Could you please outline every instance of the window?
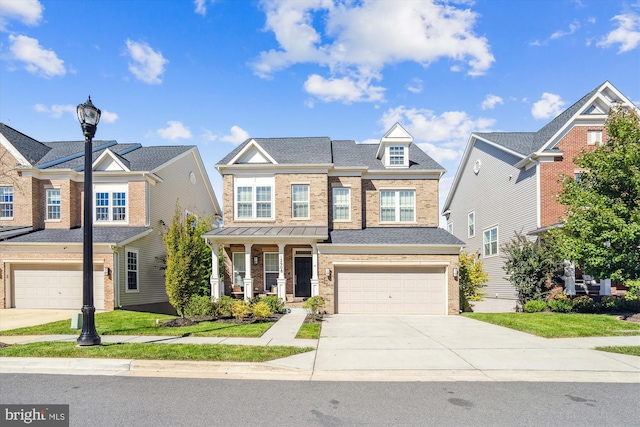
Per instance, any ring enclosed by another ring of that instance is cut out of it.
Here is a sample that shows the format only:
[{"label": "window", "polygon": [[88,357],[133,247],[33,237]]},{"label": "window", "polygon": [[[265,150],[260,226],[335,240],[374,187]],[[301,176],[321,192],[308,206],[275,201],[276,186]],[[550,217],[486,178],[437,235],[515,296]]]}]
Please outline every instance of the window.
[{"label": "window", "polygon": [[602,131],[600,130],[588,130],[587,133],[587,144],[590,145],[601,145],[602,143]]},{"label": "window", "polygon": [[127,250],[126,253],[127,280],[127,291],[138,291],[138,252],[133,250]]},{"label": "window", "polygon": [[126,185],[95,185],[95,222],[127,222],[127,194]]},{"label": "window", "polygon": [[389,166],[405,166],[405,146],[389,146]]},{"label": "window", "polygon": [[350,188],[333,188],[333,220],[350,220]]},{"label": "window", "polygon": [[264,289],[266,293],[270,293],[273,286],[277,286],[277,281],[279,274],[279,260],[278,253],[264,253]]},{"label": "window", "polygon": [[259,178],[235,178],[235,209],[236,219],[274,219],[273,201],[274,193],[274,177],[269,177]]},{"label": "window", "polygon": [[244,286],[244,281],[246,269],[245,266],[245,252],[233,252],[233,286],[238,286],[242,289]]},{"label": "window", "polygon": [[46,189],[46,220],[61,220],[61,204],[60,189]]},{"label": "window", "polygon": [[0,218],[8,219],[13,218],[13,207],[14,195],[12,186],[0,186]]},{"label": "window", "polygon": [[295,184],[297,185],[292,185],[292,218],[309,218],[309,185],[306,184],[302,185]]},{"label": "window", "polygon": [[487,257],[488,256],[493,256],[498,254],[498,226],[485,230],[484,229],[483,238],[483,256]]},{"label": "window", "polygon": [[382,190],[380,193],[380,218],[381,222],[415,222],[415,190]]},{"label": "window", "polygon": [[473,211],[468,214],[468,237],[471,238],[475,236],[475,212]]}]

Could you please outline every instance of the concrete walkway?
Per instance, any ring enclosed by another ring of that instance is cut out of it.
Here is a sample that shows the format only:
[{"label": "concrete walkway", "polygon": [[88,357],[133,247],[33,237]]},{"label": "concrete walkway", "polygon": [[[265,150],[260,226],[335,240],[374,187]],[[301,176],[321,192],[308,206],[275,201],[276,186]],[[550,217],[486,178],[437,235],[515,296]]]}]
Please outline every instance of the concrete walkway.
[{"label": "concrete walkway", "polygon": [[[239,338],[102,336],[103,342],[149,342],[173,344],[196,343],[313,347],[314,351],[264,363],[159,361],[104,359],[0,358],[0,374],[9,372],[179,377],[338,381],[504,381],[617,382],[640,383],[640,357],[593,351],[596,346],[619,345],[640,345],[640,336],[557,339],[547,339],[459,316],[333,315],[324,319],[321,340],[296,340],[294,336],[307,315],[302,309],[283,316],[262,338]],[[76,341],[76,335],[33,337],[0,337],[0,341],[8,344],[47,341]]]}]

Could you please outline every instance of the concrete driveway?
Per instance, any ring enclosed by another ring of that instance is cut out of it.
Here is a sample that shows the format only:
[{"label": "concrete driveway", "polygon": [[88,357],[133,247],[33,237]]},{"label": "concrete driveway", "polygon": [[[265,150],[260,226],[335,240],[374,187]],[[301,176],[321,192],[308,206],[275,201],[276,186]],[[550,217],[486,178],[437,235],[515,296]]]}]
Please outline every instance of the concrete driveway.
[{"label": "concrete driveway", "polygon": [[71,323],[71,315],[75,313],[80,313],[80,310],[63,310],[53,309],[49,310],[41,309],[17,309],[0,309],[0,331],[2,331],[24,327],[33,326],[61,320],[68,319]]},{"label": "concrete driveway", "polygon": [[459,316],[345,315],[334,315],[324,320],[313,373],[342,371],[354,373],[395,371],[399,375],[409,375],[413,372],[475,371],[480,375],[489,371],[618,371],[627,372],[639,379],[640,365],[637,357],[595,351],[589,348],[598,339],[598,345],[640,345],[640,337],[619,337],[593,338],[585,347],[585,342],[568,339],[547,339]]}]

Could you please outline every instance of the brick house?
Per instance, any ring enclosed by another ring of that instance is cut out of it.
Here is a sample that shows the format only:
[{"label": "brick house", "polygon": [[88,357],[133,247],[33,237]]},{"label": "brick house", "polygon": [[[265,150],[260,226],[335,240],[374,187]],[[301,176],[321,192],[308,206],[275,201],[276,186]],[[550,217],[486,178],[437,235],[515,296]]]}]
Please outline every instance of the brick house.
[{"label": "brick house", "polygon": [[215,248],[223,247],[224,269],[219,271],[214,261],[211,294],[217,297],[223,294],[249,298],[255,295],[277,295],[291,305],[315,295],[325,297],[327,313],[398,313],[457,314],[459,310],[458,283],[454,275],[458,266],[458,254],[464,243],[438,227],[438,182],[445,170],[413,143],[413,138],[397,123],[382,138],[378,144],[358,144],[350,140],[332,140],[326,137],[308,138],[252,138],[237,147],[216,165],[223,178],[224,188],[224,226],[203,235]]},{"label": "brick house", "polygon": [[[165,291],[164,276],[157,259],[165,254],[161,236],[162,224],[171,224],[177,199],[186,213],[215,217],[214,222],[221,217],[221,212],[197,148],[193,146],[169,146],[143,147],[139,144],[119,144],[115,141],[93,140],[93,184],[94,296],[96,309],[112,310],[116,308],[163,311],[168,310],[168,298]],[[3,162],[0,183],[0,308],[41,308],[80,309],[82,305],[82,276],[84,141],[56,142],[39,142],[0,122],[0,158]]]},{"label": "brick house", "polygon": [[[490,280],[486,289],[487,297],[502,301],[504,309],[515,307],[516,291],[504,277],[503,260],[500,255],[500,247],[514,236],[515,231],[527,234],[532,238],[550,227],[559,225],[566,208],[556,201],[556,195],[563,189],[560,180],[563,176],[579,176],[580,171],[572,161],[582,150],[592,150],[608,139],[604,125],[611,106],[616,103],[635,108],[634,104],[608,81],[597,87],[536,132],[507,132],[473,133],[470,138],[443,209],[449,231],[467,242],[467,251],[479,253]],[[610,280],[602,280],[599,292],[604,295],[610,294]],[[575,279],[568,278],[566,285],[568,294],[575,293]]]}]

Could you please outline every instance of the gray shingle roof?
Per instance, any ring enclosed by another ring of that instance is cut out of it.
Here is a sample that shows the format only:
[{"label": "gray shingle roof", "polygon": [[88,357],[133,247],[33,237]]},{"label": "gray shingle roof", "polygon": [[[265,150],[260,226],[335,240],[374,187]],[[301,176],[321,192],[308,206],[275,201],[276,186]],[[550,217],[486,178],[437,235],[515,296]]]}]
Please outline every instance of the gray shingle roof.
[{"label": "gray shingle roof", "polygon": [[329,237],[329,242],[335,244],[371,245],[375,244],[388,245],[458,245],[462,246],[466,244],[442,228],[430,227],[380,227],[378,228],[368,228],[360,230],[331,230]]},{"label": "gray shingle roof", "polygon": [[606,82],[594,89],[560,114],[546,125],[536,132],[506,132],[474,133],[474,134],[497,144],[526,156],[539,150],[577,113],[586,105],[587,101],[595,95]]},{"label": "gray shingle roof", "polygon": [[[13,238],[7,239],[6,242],[11,244],[16,243],[83,243],[83,228],[76,228],[74,229],[47,229],[36,231],[18,236]],[[93,243],[99,243],[116,244],[134,237],[152,228],[146,227],[130,227],[126,226],[104,227],[93,227]]]},{"label": "gray shingle roof", "polygon": [[[84,169],[84,141],[68,141],[40,142],[21,133],[3,123],[0,123],[0,131],[15,148],[34,166],[39,169],[74,169],[79,171]],[[117,141],[92,140],[93,151],[91,160],[94,161],[108,148],[115,153],[131,171],[152,171],[167,162],[193,148],[195,145],[181,146],[161,146],[143,147],[139,144],[118,144]]]},{"label": "gray shingle roof", "polygon": [[50,151],[50,148],[36,140],[21,133],[3,123],[0,123],[0,132],[27,160],[32,165],[36,163]]},{"label": "gray shingle roof", "polygon": [[[327,137],[307,137],[305,138],[252,138],[279,164],[333,164],[337,167],[364,167],[370,170],[385,170],[383,163],[375,156],[380,144],[357,144],[352,140],[331,140]],[[409,170],[445,170],[415,144],[410,146],[409,154],[410,162]],[[227,165],[253,139],[248,139],[217,163],[217,165]]]}]

